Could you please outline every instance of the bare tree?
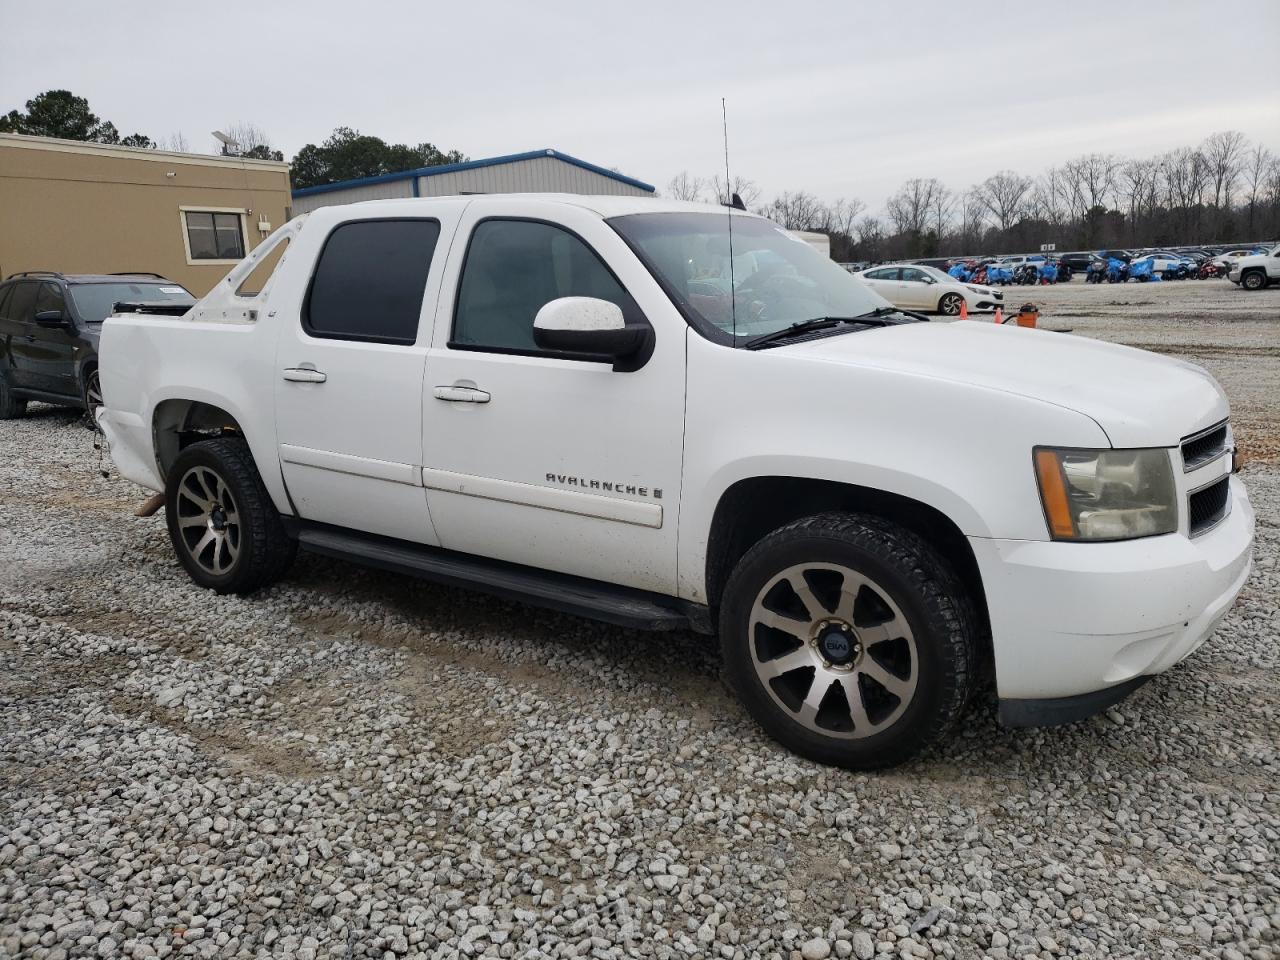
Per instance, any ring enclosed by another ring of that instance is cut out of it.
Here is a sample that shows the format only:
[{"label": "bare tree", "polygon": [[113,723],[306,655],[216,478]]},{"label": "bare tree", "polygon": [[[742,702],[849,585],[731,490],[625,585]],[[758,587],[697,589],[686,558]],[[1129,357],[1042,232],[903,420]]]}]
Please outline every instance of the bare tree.
[{"label": "bare tree", "polygon": [[817,197],[804,191],[785,192],[774,199],[762,212],[768,217],[788,229],[803,230],[817,229],[822,226],[826,216],[825,206]]},{"label": "bare tree", "polygon": [[1000,230],[1007,231],[1023,214],[1025,200],[1033,184],[1032,179],[1021,175],[1011,170],[1003,170],[989,177],[974,189],[974,193],[981,206],[993,216]]},{"label": "bare tree", "polygon": [[175,152],[190,152],[189,144],[185,136],[180,132],[175,132],[168,137],[160,139],[157,143],[157,149]]},{"label": "bare tree", "polygon": [[866,206],[864,202],[857,198],[840,198],[824,209],[824,219],[822,227],[825,232],[851,237],[855,235],[855,225],[861,213],[865,210]]},{"label": "bare tree", "polygon": [[1245,165],[1247,152],[1245,135],[1237,131],[1225,131],[1212,134],[1202,144],[1199,151],[1203,158],[1206,169],[1206,175],[1213,188],[1213,207],[1221,209],[1224,205],[1230,207],[1232,190]]},{"label": "bare tree", "polygon": [[1117,192],[1127,205],[1130,224],[1130,240],[1135,243],[1140,219],[1148,215],[1155,206],[1159,175],[1159,162],[1153,159],[1132,160],[1124,164],[1119,174]]},{"label": "bare tree", "polygon": [[954,252],[975,252],[982,234],[988,209],[986,202],[981,193],[981,185],[971,188],[960,195],[958,200],[959,224],[959,232],[956,240],[958,249]]},{"label": "bare tree", "polygon": [[671,178],[666,187],[666,195],[671,199],[683,201],[697,201],[702,200],[707,184],[702,178],[691,176],[686,170]]},{"label": "bare tree", "polygon": [[886,202],[886,212],[898,233],[921,235],[928,229],[938,209],[939,195],[946,189],[937,178],[914,178],[904,183]]},{"label": "bare tree", "polygon": [[1254,234],[1256,213],[1259,205],[1264,200],[1267,183],[1267,177],[1270,170],[1276,163],[1276,159],[1268,148],[1258,143],[1247,155],[1244,171],[1245,185],[1248,201],[1248,228],[1250,235]]},{"label": "bare tree", "polygon": [[1066,221],[1071,202],[1072,190],[1062,169],[1051,167],[1037,179],[1031,191],[1028,201],[1028,208],[1035,219],[1042,220],[1053,226],[1059,226]]},{"label": "bare tree", "polygon": [[1083,220],[1089,211],[1107,206],[1115,191],[1118,175],[1124,163],[1121,158],[1113,154],[1094,153],[1081,156],[1068,161],[1061,170],[1062,181],[1065,186],[1068,209],[1073,218]]},{"label": "bare tree", "polygon": [[880,219],[870,215],[865,215],[855,224],[855,228],[859,256],[865,260],[876,261],[880,259],[882,246],[884,238],[884,225]]}]

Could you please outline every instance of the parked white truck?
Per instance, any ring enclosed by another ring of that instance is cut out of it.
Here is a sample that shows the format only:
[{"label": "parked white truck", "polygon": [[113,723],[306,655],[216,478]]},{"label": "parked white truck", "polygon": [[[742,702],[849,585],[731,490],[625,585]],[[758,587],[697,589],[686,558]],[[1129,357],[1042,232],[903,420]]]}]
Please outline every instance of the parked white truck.
[{"label": "parked white truck", "polygon": [[244,593],[283,577],[299,547],[632,627],[718,632],[727,676],[751,714],[779,741],[808,757],[857,769],[900,763],[953,725],[980,676],[993,672],[1002,720],[1013,725],[1055,724],[1093,714],[1195,651],[1232,604],[1250,570],[1254,517],[1235,466],[1226,397],[1206,371],[1186,363],[1090,339],[978,322],[931,323],[900,313],[844,270],[765,219],[719,208],[649,199],[535,195],[381,201],[323,208],[282,228],[183,317],[124,312],[107,320],[101,346],[102,426],[121,475],[162,494],[176,556],[199,585]]},{"label": "parked white truck", "polygon": [[1244,256],[1231,261],[1228,274],[1228,279],[1248,290],[1261,290],[1274,283],[1280,283],[1280,244],[1266,252]]}]

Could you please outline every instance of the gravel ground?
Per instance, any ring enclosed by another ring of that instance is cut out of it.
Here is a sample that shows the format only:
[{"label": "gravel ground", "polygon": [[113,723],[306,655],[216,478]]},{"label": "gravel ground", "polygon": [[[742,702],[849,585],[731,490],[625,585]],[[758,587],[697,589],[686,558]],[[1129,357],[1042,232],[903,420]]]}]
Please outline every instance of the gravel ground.
[{"label": "gravel ground", "polygon": [[1279,799],[1280,762],[1280,466],[1275,460],[1280,401],[1280,291],[1250,296],[1222,282],[1034,290],[1047,326],[1169,350],[1210,367],[1232,396],[1236,421],[1261,455],[1245,472],[1260,521],[1256,571],[1212,642],[1101,718],[1047,732],[1002,730],[988,701],[972,706],[956,739],[907,767],[876,775],[847,774],[794,758],[764,738],[720,685],[716,652],[702,636],[636,634],[302,555],[288,581],[249,600],[197,590],[173,562],[161,520],[130,516],[143,494],[127,482],[97,476],[90,435],[72,414],[41,406],[0,432],[0,956],[561,957],[1173,957],[1272,958],[1280,954]]}]

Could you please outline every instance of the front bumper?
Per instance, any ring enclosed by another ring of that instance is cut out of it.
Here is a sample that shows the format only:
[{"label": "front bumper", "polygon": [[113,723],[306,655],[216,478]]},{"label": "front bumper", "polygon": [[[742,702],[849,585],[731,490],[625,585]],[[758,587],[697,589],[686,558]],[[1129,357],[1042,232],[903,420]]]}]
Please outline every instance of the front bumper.
[{"label": "front bumper", "polygon": [[1238,269],[1233,269],[1227,274],[1227,278],[1234,283],[1239,284],[1241,279],[1241,271]]},{"label": "front bumper", "polygon": [[[1115,543],[1075,543],[969,538],[981,572],[990,614],[998,695],[1004,701],[1050,701],[1099,695],[1097,708],[1068,718],[1075,719],[1109,705],[1146,677],[1161,673],[1187,657],[1207,639],[1241,591],[1251,567],[1255,518],[1242,482],[1234,475],[1231,480],[1232,511],[1216,528],[1193,540],[1180,533]],[[1103,692],[1110,690],[1119,695],[1107,702]]]}]

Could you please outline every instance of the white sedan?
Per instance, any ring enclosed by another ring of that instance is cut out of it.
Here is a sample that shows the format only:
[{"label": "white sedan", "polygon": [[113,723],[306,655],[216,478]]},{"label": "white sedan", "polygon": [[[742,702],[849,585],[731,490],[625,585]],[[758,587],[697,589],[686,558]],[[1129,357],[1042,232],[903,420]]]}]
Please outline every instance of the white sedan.
[{"label": "white sedan", "polygon": [[880,266],[854,274],[897,308],[940,313],[947,316],[959,316],[962,303],[967,303],[969,311],[992,310],[1003,304],[1004,293],[986,286],[964,283],[935,268],[919,265],[904,264]]}]

